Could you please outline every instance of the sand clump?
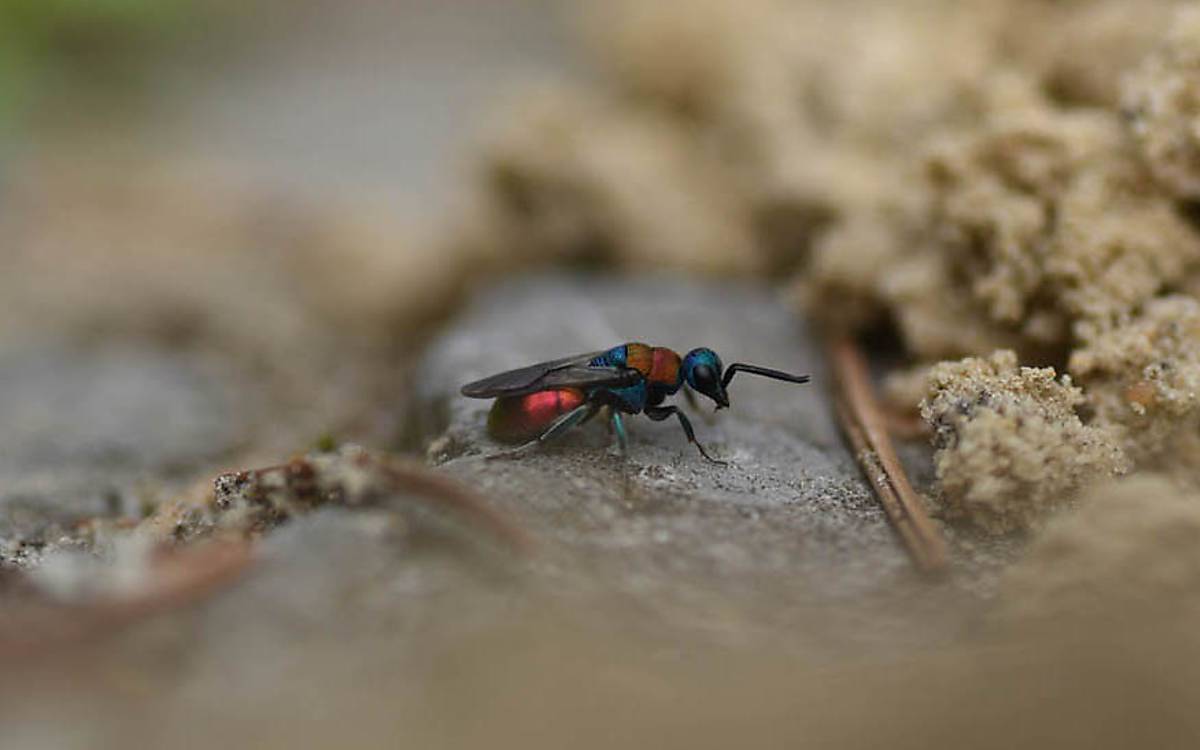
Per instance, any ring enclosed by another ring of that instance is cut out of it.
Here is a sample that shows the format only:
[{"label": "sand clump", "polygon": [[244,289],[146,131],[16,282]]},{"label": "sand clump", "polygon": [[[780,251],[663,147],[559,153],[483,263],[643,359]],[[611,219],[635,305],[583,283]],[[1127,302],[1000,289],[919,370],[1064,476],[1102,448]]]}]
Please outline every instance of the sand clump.
[{"label": "sand clump", "polygon": [[818,242],[810,273],[801,282],[818,311],[854,277],[857,295],[891,314],[914,357],[928,360],[1014,348],[1040,359],[1068,347],[1079,333],[1101,328],[1179,280],[1200,260],[1200,238],[1156,188],[1112,116],[1097,110],[1058,111],[1036,98],[1007,104],[976,126],[932,137],[919,161],[918,198],[852,218]]},{"label": "sand clump", "polygon": [[525,94],[503,118],[507,121],[488,138],[484,169],[490,199],[477,208],[476,224],[459,241],[461,247],[499,248],[501,257],[513,260],[603,264],[632,269],[651,267],[687,267],[712,273],[752,274],[763,270],[762,259],[752,252],[752,238],[745,224],[732,220],[743,210],[741,197],[729,187],[730,178],[721,162],[697,157],[686,130],[662,115],[615,107],[613,102],[587,97],[562,87],[546,86]]},{"label": "sand clump", "polygon": [[1189,5],[1181,8],[1175,17],[1168,34],[1156,50],[1125,76],[1122,88],[1122,110],[1128,122],[1128,128],[1154,175],[1174,197],[1193,200],[1200,196],[1200,130],[1197,126],[1197,116],[1200,112],[1200,6]]},{"label": "sand clump", "polygon": [[[1056,508],[1069,504],[1088,483],[1132,469],[1164,472],[1185,486],[1196,487],[1200,477],[1200,302],[1189,296],[1173,295],[1149,301],[1140,312],[1090,337],[1070,355],[1069,370],[1082,388],[1073,385],[1069,375],[1056,382],[1052,368],[1018,368],[1015,354],[1003,350],[986,359],[973,358],[937,365],[925,376],[927,391],[921,414],[935,430],[938,497],[949,517],[961,516],[994,533],[1032,527]],[[1081,410],[1090,416],[1086,426],[1078,415]]]},{"label": "sand clump", "polygon": [[[1142,19],[1131,18],[1129,8],[1112,3],[1045,5],[1025,3],[1021,12],[1050,14],[1069,37],[1091,38],[1111,59],[1130,60],[1123,86],[1124,108],[1118,108],[1118,73],[1110,72],[1103,87],[1065,71],[1066,57],[1039,61],[1039,53],[979,82],[985,92],[975,117],[945,122],[920,139],[909,164],[909,194],[854,212],[816,241],[813,260],[798,284],[811,312],[822,314],[832,300],[849,293],[867,313],[849,317],[850,322],[870,322],[885,314],[895,321],[909,351],[920,361],[987,353],[1009,347],[1036,362],[1060,362],[1079,342],[1102,334],[1162,293],[1188,286],[1200,260],[1200,237],[1176,200],[1189,198],[1185,175],[1189,168],[1188,91],[1200,85],[1200,67],[1191,62],[1200,9],[1189,5],[1172,16],[1160,4],[1147,4]],[[1026,27],[1029,45],[1001,44],[1015,50],[1037,45],[1040,36]]]},{"label": "sand clump", "polygon": [[1098,335],[1073,353],[1069,368],[1086,388],[1099,418],[1116,430],[1131,457],[1146,468],[1173,469],[1200,477],[1196,452],[1200,445],[1200,302],[1190,296],[1176,295],[1151,301],[1143,311],[1126,322]]},{"label": "sand clump", "polygon": [[1075,411],[1084,401],[1083,393],[1066,377],[1056,378],[1053,368],[1018,368],[1016,354],[1002,350],[988,358],[972,358],[936,366],[929,376],[929,394],[922,406],[922,415],[934,428],[935,460],[942,510],[947,518],[965,520],[989,532],[1000,533],[1030,529],[1052,512],[1068,505],[1080,490],[1095,480],[1123,473],[1128,464],[1114,437],[1104,429],[1082,423]]},{"label": "sand clump", "polygon": [[[1165,472],[1186,486],[1196,487],[1200,477],[1200,317],[1200,303],[1190,296],[1174,295],[1151,300],[1139,312],[1089,337],[1069,358],[1069,375],[1056,381],[1053,368],[1018,368],[1016,355],[1010,351],[941,364],[905,380],[924,381],[927,389],[921,415],[933,427],[939,498],[947,517],[962,517],[992,533],[1031,528],[1057,508],[1069,504],[1088,483],[1132,469]],[[1082,412],[1089,416],[1085,425],[1078,415]],[[893,390],[912,386],[906,381]]]}]

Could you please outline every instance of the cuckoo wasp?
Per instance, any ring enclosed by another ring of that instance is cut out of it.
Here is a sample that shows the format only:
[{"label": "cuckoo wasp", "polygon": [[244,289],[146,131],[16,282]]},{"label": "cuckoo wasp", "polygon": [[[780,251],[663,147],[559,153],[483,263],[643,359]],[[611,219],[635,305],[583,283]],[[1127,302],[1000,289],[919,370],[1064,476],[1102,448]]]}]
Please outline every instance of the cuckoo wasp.
[{"label": "cuckoo wasp", "polygon": [[462,395],[474,398],[496,398],[488,418],[488,433],[499,442],[522,444],[497,456],[510,455],[549,441],[596,416],[602,410],[608,410],[621,454],[627,453],[627,437],[622,414],[643,414],[657,422],[676,416],[688,440],[707,460],[720,464],[726,463],[711,457],[696,437],[688,417],[676,405],[663,405],[664,400],[682,390],[694,408],[696,391],[714,401],[718,410],[729,406],[727,387],[739,371],[793,383],[808,383],[809,375],[795,375],[750,364],[736,363],[724,368],[718,355],[709,348],[695,348],[682,357],[671,349],[633,342],[620,345],[611,349],[549,361],[494,375],[461,387]]}]

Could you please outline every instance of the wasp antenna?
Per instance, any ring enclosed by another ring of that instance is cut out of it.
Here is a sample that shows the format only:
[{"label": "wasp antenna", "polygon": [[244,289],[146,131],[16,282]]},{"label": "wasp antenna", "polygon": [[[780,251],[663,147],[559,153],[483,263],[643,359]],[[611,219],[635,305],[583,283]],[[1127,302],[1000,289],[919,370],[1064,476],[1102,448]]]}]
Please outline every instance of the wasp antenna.
[{"label": "wasp antenna", "polygon": [[796,375],[777,370],[744,363],[733,363],[726,370],[722,382],[722,387],[727,387],[734,376],[739,372],[745,372],[777,380],[801,384],[809,382],[811,375]]}]

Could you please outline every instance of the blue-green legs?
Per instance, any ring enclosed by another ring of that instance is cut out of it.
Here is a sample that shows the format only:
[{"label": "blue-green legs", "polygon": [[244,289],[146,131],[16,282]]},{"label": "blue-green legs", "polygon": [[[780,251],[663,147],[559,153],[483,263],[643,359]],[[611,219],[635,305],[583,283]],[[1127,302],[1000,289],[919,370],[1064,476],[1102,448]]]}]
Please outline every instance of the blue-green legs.
[{"label": "blue-green legs", "polygon": [[611,421],[617,437],[617,442],[619,453],[622,458],[626,458],[628,454],[628,441],[623,419],[619,411],[613,410],[612,412]]}]

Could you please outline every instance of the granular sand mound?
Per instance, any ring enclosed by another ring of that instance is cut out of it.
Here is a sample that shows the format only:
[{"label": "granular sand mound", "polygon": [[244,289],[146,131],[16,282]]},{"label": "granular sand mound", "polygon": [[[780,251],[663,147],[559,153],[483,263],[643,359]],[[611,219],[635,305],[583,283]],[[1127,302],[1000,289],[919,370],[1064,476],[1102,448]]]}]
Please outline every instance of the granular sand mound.
[{"label": "granular sand mound", "polygon": [[1084,400],[1080,390],[1071,385],[1069,376],[1058,381],[1052,368],[1018,368],[1015,353],[1004,350],[987,359],[972,358],[936,366],[929,377],[929,393],[922,406],[922,416],[934,427],[935,461],[944,516],[964,519],[992,533],[1029,529],[1051,512],[1068,505],[1079,490],[1095,480],[1123,472],[1128,464],[1113,435],[1106,430],[1083,424],[1074,411]]}]

